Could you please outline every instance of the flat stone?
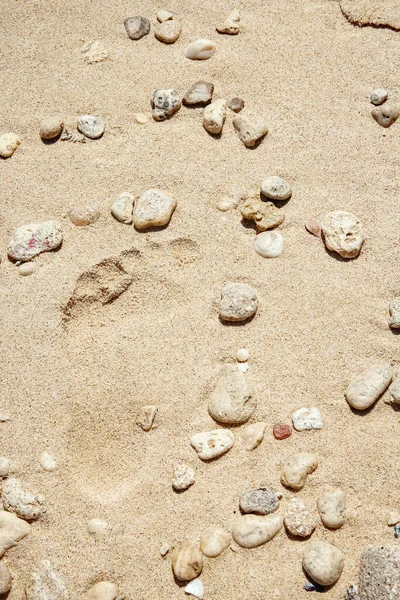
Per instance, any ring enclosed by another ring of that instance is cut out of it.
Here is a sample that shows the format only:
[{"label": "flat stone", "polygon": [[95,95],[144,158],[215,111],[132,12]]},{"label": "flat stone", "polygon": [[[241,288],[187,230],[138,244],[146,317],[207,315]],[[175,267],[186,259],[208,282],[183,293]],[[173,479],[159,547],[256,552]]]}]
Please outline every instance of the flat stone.
[{"label": "flat stone", "polygon": [[268,127],[266,118],[250,114],[241,114],[233,118],[233,125],[241,141],[248,147],[254,147],[258,141],[267,135],[268,131]]},{"label": "flat stone", "polygon": [[281,516],[276,516],[272,515],[266,516],[259,516],[252,514],[248,514],[237,518],[233,525],[232,532],[233,539],[242,547],[247,548],[253,548],[261,545],[273,539],[273,537],[283,528],[283,520]]},{"label": "flat stone", "polygon": [[389,327],[393,329],[399,329],[400,327],[400,297],[396,297],[390,302],[389,309]]},{"label": "flat stone", "polygon": [[338,548],[327,542],[323,541],[315,541],[309,543],[306,547],[303,554],[303,568],[308,576],[317,583],[323,586],[333,585],[340,578],[344,565],[344,559],[343,554]]},{"label": "flat stone", "polygon": [[282,178],[278,176],[270,176],[263,181],[261,185],[261,191],[264,196],[270,199],[282,201],[290,198],[292,194],[292,189],[289,183]]},{"label": "flat stone", "polygon": [[317,503],[317,507],[322,521],[325,526],[331,529],[339,529],[344,523],[343,513],[346,507],[346,493],[339,489],[332,490],[322,493],[318,498]]},{"label": "flat stone", "polygon": [[261,515],[266,515],[275,512],[279,507],[279,500],[280,496],[271,488],[265,487],[261,487],[257,489],[252,489],[244,493],[241,497],[239,502],[241,510],[245,513],[253,513]]},{"label": "flat stone", "polygon": [[282,210],[278,209],[272,202],[264,202],[259,199],[259,197],[252,197],[245,201],[241,208],[241,214],[243,218],[254,222],[257,230],[257,232],[263,232],[267,230],[275,228],[283,222],[285,218],[285,215]]},{"label": "flat stone", "polygon": [[275,424],[273,428],[273,434],[275,438],[276,439],[280,440],[285,439],[291,436],[292,434],[292,430],[289,424]]},{"label": "flat stone", "polygon": [[183,540],[174,550],[172,557],[172,567],[176,578],[181,581],[189,581],[196,578],[201,573],[203,566],[203,555],[199,547],[195,544],[187,540]]},{"label": "flat stone", "polygon": [[203,115],[203,125],[205,129],[209,132],[213,134],[219,134],[222,130],[225,121],[226,115],[226,100],[222,99],[219,99],[212,102],[212,103],[205,107]]},{"label": "flat stone", "polygon": [[92,224],[97,221],[100,216],[100,212],[97,207],[91,206],[86,206],[82,207],[77,207],[71,210],[69,214],[70,219],[73,224],[77,226],[87,226]]},{"label": "flat stone", "polygon": [[344,258],[356,258],[360,252],[365,239],[365,235],[362,224],[358,218],[352,214],[348,212],[340,210],[336,210],[326,214],[321,224],[321,227],[327,249],[337,253]]},{"label": "flat stone", "polygon": [[358,587],[360,600],[397,600],[400,596],[400,548],[391,546],[373,546],[366,549],[362,554],[359,575],[359,582]]},{"label": "flat stone", "polygon": [[149,122],[151,118],[148,114],[142,113],[135,113],[134,116],[136,123],[143,125]]},{"label": "flat stone", "polygon": [[39,570],[35,571],[31,574],[30,581],[27,585],[25,590],[26,596],[26,600],[69,600],[69,595],[64,583],[63,578],[60,574],[52,569],[49,560],[44,560]]},{"label": "flat stone", "polygon": [[172,197],[164,191],[157,189],[148,189],[136,201],[133,211],[133,222],[135,227],[140,230],[164,226],[168,224],[177,205],[176,199]]},{"label": "flat stone", "polygon": [[133,16],[135,17],[130,17],[124,20],[124,25],[127,33],[130,39],[134,40],[138,40],[150,33],[150,22],[147,18],[140,16]]},{"label": "flat stone", "polygon": [[240,434],[245,446],[246,450],[252,451],[260,445],[263,439],[266,426],[266,422],[260,422],[249,425],[242,430]]},{"label": "flat stone", "polygon": [[292,420],[294,428],[298,431],[308,430],[315,429],[323,429],[323,423],[321,415],[319,409],[316,407],[311,407],[309,408],[303,407],[294,412],[292,416]]},{"label": "flat stone", "polygon": [[215,52],[216,48],[216,44],[212,41],[207,39],[202,38],[193,42],[186,48],[185,55],[188,59],[195,60],[205,60],[210,58]]},{"label": "flat stone", "polygon": [[225,22],[221,25],[216,28],[217,32],[224,34],[235,35],[239,34],[240,28],[240,13],[238,9],[234,9],[228,16]]},{"label": "flat stone", "polygon": [[375,105],[380,105],[384,103],[388,98],[388,91],[385,89],[381,88],[377,88],[371,92],[370,99],[371,103]]},{"label": "flat stone", "polygon": [[152,109],[152,116],[157,121],[162,121],[168,119],[179,110],[181,106],[181,100],[179,95],[174,89],[157,89],[153,91],[151,103]]},{"label": "flat stone", "polygon": [[285,463],[284,463],[281,476],[281,483],[285,486],[292,489],[299,490],[303,488],[307,480],[307,476],[313,472],[318,467],[318,457],[314,454],[305,452],[301,452],[291,456]]},{"label": "flat stone", "polygon": [[243,110],[245,103],[243,99],[239,97],[234,97],[229,101],[228,106],[233,112],[238,113],[242,110]]},{"label": "flat stone", "polygon": [[80,51],[84,54],[84,61],[90,64],[98,63],[108,59],[109,57],[109,53],[102,42],[100,40],[90,41],[84,44]]},{"label": "flat stone", "polygon": [[19,518],[14,514],[5,510],[0,510],[0,558],[2,558],[8,549],[15,547],[17,543],[29,534],[31,530],[31,526],[24,520]]},{"label": "flat stone", "polygon": [[189,582],[184,589],[185,593],[200,599],[201,600],[204,598],[204,588],[203,584],[200,579],[196,578]]},{"label": "flat stone", "polygon": [[214,89],[214,84],[201,80],[197,81],[188,89],[183,98],[183,103],[186,105],[202,105],[207,104],[211,102]]},{"label": "flat stone", "polygon": [[2,483],[2,498],[4,509],[15,514],[19,517],[28,521],[37,519],[46,511],[45,504],[45,497],[41,494],[37,494],[27,490],[23,487],[20,480],[15,478],[11,478]]},{"label": "flat stone", "polygon": [[86,596],[87,600],[122,600],[123,596],[119,594],[118,586],[111,582],[106,581],[102,581],[97,583],[88,591]]},{"label": "flat stone", "polygon": [[149,405],[142,407],[138,415],[137,424],[145,431],[149,431],[153,427],[154,421],[158,411],[158,407],[154,405]]},{"label": "flat stone", "polygon": [[50,140],[55,138],[59,136],[62,131],[64,126],[64,122],[62,118],[58,116],[51,117],[47,117],[43,119],[40,124],[40,129],[39,134],[42,140]]},{"label": "flat stone", "polygon": [[274,258],[279,256],[283,252],[284,246],[284,239],[281,233],[277,231],[265,231],[258,234],[255,239],[254,244],[254,249],[257,254],[265,258]]},{"label": "flat stone", "polygon": [[33,223],[19,227],[16,231],[13,238],[10,242],[8,249],[8,255],[13,259],[17,261],[29,261],[41,253],[53,250],[59,247],[62,243],[63,237],[61,226],[57,221],[47,221],[40,223]]},{"label": "flat stone", "polygon": [[220,429],[211,431],[198,433],[192,436],[190,442],[192,446],[196,451],[199,457],[203,460],[210,460],[218,457],[226,453],[232,448],[234,441],[234,435],[230,430]]},{"label": "flat stone", "polygon": [[239,322],[247,320],[254,316],[257,311],[258,305],[257,292],[252,286],[242,283],[227,283],[224,287],[221,294],[221,298],[219,310],[220,318],[225,321]]},{"label": "flat stone", "polygon": [[12,577],[11,573],[9,569],[2,561],[0,564],[0,595],[2,596],[10,591],[12,586]]},{"label": "flat stone", "polygon": [[174,475],[172,485],[174,489],[178,491],[182,491],[187,489],[195,483],[195,472],[192,467],[185,463],[181,463],[174,467]]},{"label": "flat stone", "polygon": [[350,383],[345,393],[346,400],[352,407],[358,410],[365,410],[374,404],[385,391],[391,382],[393,375],[392,366],[388,363],[381,363],[372,366],[365,370]]},{"label": "flat stone", "polygon": [[18,266],[18,268],[19,274],[22,276],[29,276],[33,273],[35,269],[34,264],[30,263],[23,263]]},{"label": "flat stone", "polygon": [[157,12],[157,20],[160,22],[164,22],[173,19],[174,17],[173,13],[167,10],[163,9],[162,9]]},{"label": "flat stone", "polygon": [[8,158],[12,156],[15,151],[21,143],[19,136],[13,133],[7,133],[0,136],[0,156],[4,158]]},{"label": "flat stone", "polygon": [[156,38],[160,41],[167,44],[171,44],[175,42],[179,37],[182,31],[182,27],[180,23],[176,20],[167,20],[156,25],[154,33]]},{"label": "flat stone", "polygon": [[390,401],[390,403],[396,404],[400,404],[400,374],[398,373],[389,388],[389,392],[391,396]]},{"label": "flat stone", "polygon": [[311,217],[310,216],[305,223],[305,227],[308,232],[317,237],[321,237],[321,225],[319,221],[316,219]]},{"label": "flat stone", "polygon": [[102,118],[94,115],[81,115],[78,119],[77,123],[77,127],[80,132],[88,138],[93,139],[97,139],[101,137],[104,133],[105,129],[105,123]]},{"label": "flat stone", "polygon": [[252,389],[247,382],[244,373],[241,372],[236,364],[228,364],[222,366],[213,389],[210,395],[208,410],[211,417],[218,422],[230,424],[241,424],[245,422],[250,418],[257,406],[257,402],[252,393]]},{"label": "flat stone", "polygon": [[313,532],[316,527],[316,522],[310,513],[303,501],[297,498],[292,498],[287,506],[284,519],[285,528],[294,536],[304,538],[309,537]]},{"label": "flat stone", "polygon": [[400,115],[400,105],[394,104],[385,103],[384,105],[372,109],[371,114],[372,116],[379,125],[385,128],[389,127],[397,120]]},{"label": "flat stone", "polygon": [[111,210],[112,215],[120,222],[126,224],[132,224],[133,220],[133,211],[134,197],[128,192],[123,192],[115,199],[112,205]]},{"label": "flat stone", "polygon": [[200,538],[200,549],[205,556],[213,558],[218,556],[226,549],[230,546],[231,538],[230,534],[221,527],[217,526],[211,526],[202,531]]}]

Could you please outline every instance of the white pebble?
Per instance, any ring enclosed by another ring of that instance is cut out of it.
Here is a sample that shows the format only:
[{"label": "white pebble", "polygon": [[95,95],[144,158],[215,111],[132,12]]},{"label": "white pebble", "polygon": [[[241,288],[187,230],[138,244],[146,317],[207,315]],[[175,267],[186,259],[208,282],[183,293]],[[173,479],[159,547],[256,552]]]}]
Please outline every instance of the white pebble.
[{"label": "white pebble", "polygon": [[358,410],[365,410],[374,404],[385,391],[391,382],[393,377],[393,371],[390,363],[379,363],[365,370],[350,383],[345,393],[346,399],[351,406]]},{"label": "white pebble", "polygon": [[221,429],[211,431],[198,433],[192,436],[190,442],[192,446],[196,451],[199,457],[203,460],[208,460],[219,457],[230,450],[234,443],[234,434],[229,430]]},{"label": "white pebble", "polygon": [[149,122],[150,118],[150,116],[144,113],[136,113],[134,116],[135,119],[138,124],[145,124]]},{"label": "white pebble", "polygon": [[226,109],[227,101],[224,99],[219,99],[214,101],[204,108],[203,119],[203,125],[205,129],[209,132],[213,134],[219,134],[222,130],[225,121],[226,115]]},{"label": "white pebble", "polygon": [[294,412],[292,416],[292,420],[294,428],[298,431],[308,430],[315,429],[323,429],[323,423],[321,415],[319,409],[316,407],[311,407],[309,408],[303,407]]},{"label": "white pebble", "polygon": [[172,20],[174,15],[170,11],[163,9],[162,9],[157,12],[157,20],[160,22],[164,22],[170,20]]},{"label": "white pebble", "polygon": [[111,208],[111,212],[116,219],[120,222],[126,224],[132,224],[133,220],[133,211],[134,197],[128,192],[120,193],[113,203]]},{"label": "white pebble", "polygon": [[196,597],[200,599],[204,599],[204,587],[200,579],[195,579],[191,581],[190,581],[188,585],[185,587],[185,593]]},{"label": "white pebble", "polygon": [[239,348],[236,354],[236,359],[240,362],[246,362],[249,358],[250,355],[248,350],[245,348]]},{"label": "white pebble", "polygon": [[284,244],[284,239],[281,233],[277,231],[265,231],[257,235],[254,242],[254,249],[256,253],[263,257],[268,258],[273,258],[279,256],[283,252]]},{"label": "white pebble", "polygon": [[13,133],[7,133],[0,136],[0,154],[3,158],[7,158],[11,157],[15,150],[17,149],[21,142],[19,136]]},{"label": "white pebble", "polygon": [[40,463],[44,470],[49,471],[53,471],[57,468],[57,464],[56,460],[47,452],[45,451],[41,454],[40,459]]},{"label": "white pebble", "polygon": [[239,372],[240,370],[243,373],[247,372],[249,366],[247,362],[243,362],[238,365]]},{"label": "white pebble", "polygon": [[7,477],[10,471],[10,461],[8,458],[4,457],[0,457],[0,478],[4,478]]},{"label": "white pebble", "polygon": [[92,535],[97,539],[103,539],[107,532],[108,526],[107,522],[101,519],[93,518],[87,522],[87,529],[88,533]]},{"label": "white pebble", "polygon": [[27,276],[31,275],[34,271],[34,265],[31,263],[24,263],[20,265],[19,264],[18,270],[20,275],[23,276]]},{"label": "white pebble", "polygon": [[159,549],[160,555],[164,557],[169,551],[170,547],[168,543],[164,542],[160,547]]},{"label": "white pebble", "polygon": [[188,58],[194,60],[204,60],[208,59],[215,53],[216,47],[215,43],[210,40],[201,38],[193,42],[186,48],[185,55]]},{"label": "white pebble", "polygon": [[225,212],[231,209],[231,208],[235,208],[237,204],[236,201],[229,197],[225,196],[223,196],[218,200],[216,205],[217,209],[221,211],[221,212]]},{"label": "white pebble", "polygon": [[371,103],[375,105],[380,105],[388,99],[388,92],[386,89],[382,88],[378,88],[371,92],[370,99]]},{"label": "white pebble", "polygon": [[259,446],[263,439],[266,426],[266,422],[260,422],[249,425],[241,430],[241,437],[244,443],[246,450],[251,451]]}]

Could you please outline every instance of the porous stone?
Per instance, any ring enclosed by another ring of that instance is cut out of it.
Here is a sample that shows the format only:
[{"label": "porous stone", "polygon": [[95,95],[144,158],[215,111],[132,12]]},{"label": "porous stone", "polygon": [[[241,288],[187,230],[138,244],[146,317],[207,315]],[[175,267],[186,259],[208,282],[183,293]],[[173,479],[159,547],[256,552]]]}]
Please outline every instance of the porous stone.
[{"label": "porous stone", "polygon": [[202,531],[200,538],[200,548],[203,554],[208,557],[218,557],[223,551],[229,547],[231,541],[231,537],[229,533],[221,527],[217,526],[211,526]]},{"label": "porous stone", "polygon": [[400,548],[389,546],[370,546],[362,553],[359,575],[359,581],[358,588],[360,600],[397,600],[400,596]]},{"label": "porous stone", "polygon": [[242,110],[243,110],[245,104],[243,99],[239,97],[234,97],[229,101],[228,106],[233,112],[238,113]]},{"label": "porous stone", "polygon": [[188,89],[183,98],[183,103],[190,106],[193,105],[202,105],[207,104],[211,102],[214,89],[214,84],[201,80],[197,81]]},{"label": "porous stone", "polygon": [[86,596],[87,600],[122,600],[123,596],[119,594],[118,586],[111,582],[106,581],[102,581],[97,583],[88,591]]},{"label": "porous stone", "polygon": [[321,225],[319,221],[316,219],[311,217],[305,222],[305,227],[309,233],[310,233],[317,237],[321,237]]},{"label": "porous stone", "polygon": [[298,431],[308,430],[315,429],[323,429],[323,423],[321,415],[319,409],[316,407],[312,407],[308,408],[304,407],[299,409],[292,414],[292,420],[294,428]]},{"label": "porous stone", "polygon": [[157,20],[160,22],[164,22],[173,19],[174,15],[170,11],[163,9],[162,9],[157,12]]},{"label": "porous stone", "polygon": [[358,410],[365,410],[374,404],[385,391],[391,382],[393,375],[392,366],[388,363],[380,363],[372,366],[365,370],[350,383],[345,393],[346,400],[352,407]]},{"label": "porous stone", "polygon": [[24,489],[20,480],[15,478],[9,478],[2,485],[2,498],[4,509],[15,514],[19,517],[28,521],[38,519],[45,511],[45,498],[42,494],[38,494]]},{"label": "porous stone", "polygon": [[138,40],[150,33],[150,22],[147,18],[140,16],[135,16],[124,19],[124,24],[126,31],[130,39],[134,40]]},{"label": "porous stone", "polygon": [[261,191],[264,196],[270,199],[281,201],[286,200],[290,198],[292,194],[292,189],[289,183],[282,178],[278,176],[270,176],[263,181],[261,185]]},{"label": "porous stone", "polygon": [[341,550],[329,543],[324,541],[315,541],[308,544],[304,551],[302,564],[305,571],[310,578],[317,583],[323,586],[333,585],[339,579],[344,567],[344,558]]},{"label": "porous stone", "polygon": [[251,388],[247,382],[244,374],[238,368],[236,364],[226,364],[221,367],[217,380],[211,393],[208,408],[210,416],[215,420],[222,423],[233,424],[240,424],[246,422],[253,413],[257,405],[257,401],[253,396]]},{"label": "porous stone", "polygon": [[371,92],[370,99],[371,103],[377,106],[383,104],[388,98],[388,92],[386,89],[382,88],[377,88]]},{"label": "porous stone", "polygon": [[181,463],[174,467],[174,476],[172,484],[173,488],[178,491],[182,491],[187,489],[195,483],[195,472],[192,467],[185,463]]},{"label": "porous stone", "polygon": [[176,578],[181,581],[189,581],[196,578],[201,573],[203,566],[203,555],[199,547],[195,544],[187,540],[183,540],[174,550],[172,557],[172,567]]},{"label": "porous stone", "polygon": [[19,265],[18,270],[20,275],[23,276],[27,276],[31,275],[34,271],[34,265],[31,263],[23,263]]},{"label": "porous stone", "polygon": [[318,467],[318,457],[314,454],[304,452],[300,452],[290,457],[285,463],[282,470],[281,479],[281,483],[285,486],[292,489],[299,490],[303,488],[307,480],[307,476],[313,472]]},{"label": "porous stone", "polygon": [[325,526],[331,529],[339,529],[344,523],[343,513],[346,507],[346,493],[339,489],[335,489],[322,493],[318,498],[317,503],[317,507],[322,521]]},{"label": "porous stone", "polygon": [[55,459],[47,452],[45,451],[41,454],[40,459],[40,463],[43,469],[50,472],[55,470],[57,467],[57,463]]},{"label": "porous stone", "polygon": [[204,598],[204,588],[203,584],[200,579],[196,578],[191,581],[185,586],[184,590],[186,594],[193,596],[200,599],[201,600]]},{"label": "porous stone", "polygon": [[77,123],[77,127],[80,132],[88,138],[93,139],[97,139],[101,137],[104,133],[105,129],[105,123],[102,118],[94,115],[81,115],[78,119]]},{"label": "porous stone", "polygon": [[50,140],[55,138],[60,135],[62,131],[64,126],[64,122],[62,118],[57,116],[47,117],[43,119],[40,124],[40,129],[39,134],[42,140]]},{"label": "porous stone", "polygon": [[99,39],[94,41],[89,41],[82,46],[81,51],[84,55],[84,60],[89,64],[98,63],[103,61],[109,58],[109,54],[103,43]]},{"label": "porous stone", "polygon": [[285,439],[291,436],[292,434],[292,430],[289,424],[275,424],[273,428],[273,434],[275,438],[276,439],[280,440]]},{"label": "porous stone", "polygon": [[140,230],[163,226],[168,224],[177,205],[176,199],[172,197],[164,191],[157,189],[148,189],[136,200],[133,211],[133,222],[135,227]]},{"label": "porous stone", "polygon": [[321,224],[321,227],[327,249],[337,253],[344,258],[354,258],[358,256],[365,240],[365,235],[362,224],[358,218],[352,214],[348,212],[340,210],[336,210],[326,214]]},{"label": "porous stone", "polygon": [[52,569],[49,561],[45,559],[42,563],[41,568],[31,574],[30,581],[27,585],[25,590],[26,596],[26,600],[69,600],[69,595],[64,583],[63,578],[60,574]]},{"label": "porous stone", "polygon": [[244,283],[229,283],[224,286],[221,295],[221,299],[219,309],[220,318],[225,321],[239,322],[247,320],[254,316],[257,310],[258,306],[257,291],[251,286]]},{"label": "porous stone", "polygon": [[233,125],[240,139],[246,147],[254,147],[258,141],[267,135],[268,131],[268,125],[265,117],[248,114],[241,114],[233,118]]},{"label": "porous stone", "polygon": [[389,327],[393,329],[399,329],[400,327],[400,297],[395,297],[391,302],[389,306]]},{"label": "porous stone", "polygon": [[0,564],[0,594],[1,596],[7,593],[11,590],[12,584],[12,577],[11,573],[9,569],[5,564],[1,563]]},{"label": "porous stone", "polygon": [[4,158],[8,158],[12,156],[15,151],[21,143],[19,136],[13,133],[7,133],[0,136],[0,156]]},{"label": "porous stone", "polygon": [[156,38],[160,41],[167,44],[171,44],[175,42],[179,37],[182,31],[182,27],[180,23],[176,20],[166,20],[157,24],[154,33]]},{"label": "porous stone", "polygon": [[217,32],[224,34],[235,35],[239,34],[240,28],[240,13],[238,9],[234,9],[228,16],[224,23],[216,28]]},{"label": "porous stone", "polygon": [[97,207],[91,206],[87,206],[83,207],[77,207],[73,209],[69,212],[69,216],[72,223],[77,226],[87,226],[92,224],[97,221],[100,215],[100,212]]},{"label": "porous stone", "polygon": [[241,206],[241,214],[243,218],[254,222],[257,230],[257,232],[263,232],[267,230],[275,228],[283,222],[285,218],[285,215],[282,210],[278,209],[272,202],[264,202],[259,199],[259,197],[251,197]]},{"label": "porous stone", "polygon": [[249,425],[242,430],[240,434],[245,446],[246,450],[251,451],[258,447],[261,443],[263,439],[266,426],[266,422],[260,422]]},{"label": "porous stone", "polygon": [[8,458],[4,457],[0,457],[0,478],[6,478],[8,475],[10,471],[10,461]]},{"label": "porous stone", "polygon": [[226,453],[232,448],[234,441],[234,435],[230,430],[219,429],[207,432],[201,432],[192,436],[190,443],[202,460],[210,460],[218,457]]},{"label": "porous stone", "polygon": [[383,105],[372,109],[371,114],[372,116],[379,125],[385,128],[389,127],[397,120],[400,115],[400,104],[392,104],[386,103]]},{"label": "porous stone", "polygon": [[242,516],[238,517],[234,523],[232,530],[232,535],[234,539],[241,547],[252,548],[259,546],[271,540],[282,528],[283,524],[283,520],[281,516],[275,516],[271,515],[267,516],[259,516],[252,514]]},{"label": "porous stone", "polygon": [[398,372],[396,376],[389,388],[390,398],[390,399],[389,403],[398,404],[400,404],[400,375]]},{"label": "porous stone", "polygon": [[8,549],[15,547],[17,543],[29,534],[31,530],[31,526],[24,520],[19,518],[14,514],[1,509],[0,514],[0,558],[2,558]]},{"label": "porous stone", "polygon": [[187,47],[185,51],[185,55],[188,59],[195,60],[205,60],[210,58],[215,52],[216,48],[216,44],[212,41],[207,39],[202,38],[193,42]]},{"label": "porous stone", "polygon": [[158,410],[157,406],[153,405],[149,405],[142,407],[138,415],[137,423],[144,431],[148,431],[152,428],[155,418],[157,414]]},{"label": "porous stone", "polygon": [[170,117],[181,108],[181,100],[179,95],[174,89],[157,89],[153,91],[151,103],[152,109],[152,115],[155,121],[162,121]]},{"label": "porous stone", "polygon": [[313,532],[316,526],[315,520],[310,513],[303,501],[297,498],[292,498],[287,506],[284,518],[284,524],[288,531],[294,536],[304,538],[309,537]]},{"label": "porous stone", "polygon": [[244,513],[253,513],[261,515],[266,515],[275,512],[279,507],[279,500],[280,496],[272,488],[262,487],[261,488],[249,490],[242,495],[239,502],[240,508]]},{"label": "porous stone", "polygon": [[93,518],[87,522],[87,532],[91,535],[96,539],[103,539],[106,535],[108,527],[107,522],[101,519],[97,518]]},{"label": "porous stone", "polygon": [[132,224],[133,220],[133,211],[134,197],[128,192],[124,192],[120,194],[114,201],[111,208],[111,212],[116,219],[120,222],[126,224]]},{"label": "porous stone", "polygon": [[225,121],[226,115],[226,100],[222,99],[219,99],[212,102],[212,103],[205,107],[203,115],[203,125],[205,129],[209,132],[213,134],[218,134],[222,131],[223,125]]},{"label": "porous stone", "polygon": [[258,234],[255,239],[254,244],[254,249],[257,254],[265,258],[274,258],[279,256],[283,252],[284,246],[284,239],[281,233],[277,231],[265,231]]}]

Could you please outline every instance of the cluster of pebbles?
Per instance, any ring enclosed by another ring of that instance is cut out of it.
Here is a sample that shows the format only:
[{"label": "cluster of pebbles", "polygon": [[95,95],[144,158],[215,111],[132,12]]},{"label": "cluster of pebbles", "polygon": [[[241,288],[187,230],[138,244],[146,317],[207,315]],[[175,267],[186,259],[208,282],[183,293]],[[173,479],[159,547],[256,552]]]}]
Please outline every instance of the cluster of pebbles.
[{"label": "cluster of pebbles", "polygon": [[371,103],[375,106],[370,113],[378,124],[385,128],[389,127],[397,120],[400,115],[400,104],[398,103],[393,104],[386,102],[388,98],[389,94],[387,90],[383,88],[377,88],[371,93],[370,98]]}]

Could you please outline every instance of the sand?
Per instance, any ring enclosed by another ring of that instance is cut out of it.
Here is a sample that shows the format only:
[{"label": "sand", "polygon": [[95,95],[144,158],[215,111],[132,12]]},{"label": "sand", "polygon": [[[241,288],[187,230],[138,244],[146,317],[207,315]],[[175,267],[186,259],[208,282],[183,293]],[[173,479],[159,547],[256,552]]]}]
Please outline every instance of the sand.
[{"label": "sand", "polygon": [[[0,163],[0,228],[1,408],[12,420],[1,424],[1,453],[11,459],[14,474],[47,497],[48,513],[5,559],[16,579],[8,600],[20,600],[30,572],[46,557],[65,576],[72,598],[80,598],[93,583],[105,578],[118,584],[129,600],[184,599],[184,591],[173,581],[169,555],[164,561],[158,551],[163,541],[173,545],[185,537],[196,542],[202,529],[214,524],[230,528],[239,510],[238,499],[247,488],[269,482],[278,486],[282,462],[295,451],[317,452],[321,463],[300,495],[316,515],[316,497],[334,484],[347,492],[346,523],[333,533],[319,525],[312,539],[333,542],[345,552],[345,568],[340,581],[323,597],[338,600],[356,576],[360,554],[367,545],[395,541],[386,523],[389,511],[398,510],[400,431],[399,414],[381,400],[366,414],[353,414],[343,396],[349,379],[379,359],[399,363],[399,339],[387,326],[389,300],[399,292],[400,215],[399,124],[383,130],[370,116],[369,92],[379,86],[390,90],[390,100],[400,101],[398,34],[390,29],[357,28],[345,19],[337,2],[329,0],[248,1],[241,4],[243,32],[234,37],[217,35],[214,28],[223,21],[234,3],[208,0],[200,3],[172,1],[167,5],[183,23],[183,33],[175,45],[165,46],[150,35],[137,42],[128,39],[122,21],[139,13],[155,21],[157,2],[60,0],[2,2],[0,27],[2,40],[0,132],[14,131],[23,141],[13,157]],[[202,578],[209,600],[297,600],[305,596],[301,557],[305,542],[289,540],[282,531],[272,542],[253,550],[227,551],[217,559],[206,559]],[[253,419],[268,422],[264,442],[252,453],[237,443],[229,453],[208,465],[199,461],[188,441],[194,432],[216,428],[207,411],[206,384],[222,363],[233,360],[238,348],[247,347],[251,354],[248,378],[259,400]],[[268,115],[271,131],[258,149],[246,149],[233,130],[230,111],[220,140],[209,136],[202,127],[202,110],[182,108],[169,122],[137,125],[134,112],[148,112],[153,88],[175,87],[182,95],[200,77],[215,83],[215,97],[243,96],[249,109]],[[282,228],[286,249],[278,259],[263,259],[253,251],[254,230],[242,226],[239,211],[219,213],[214,206],[223,194],[236,199],[274,173],[287,179],[295,189]],[[175,195],[179,204],[167,229],[145,233],[119,223],[109,214],[112,201],[123,191],[137,192],[156,186]],[[358,260],[336,261],[304,227],[304,221],[335,209],[353,211],[365,225],[369,237]],[[61,250],[39,256],[33,276],[23,278],[6,256],[8,242],[18,225],[56,218],[64,225],[64,243]],[[83,306],[66,321],[64,312],[80,275],[105,261],[95,272],[106,279],[119,262],[134,281],[114,303]],[[103,139],[85,144],[62,142],[44,145],[38,136],[41,117],[60,113],[70,131],[81,113],[99,114],[108,124]],[[248,282],[259,290],[260,308],[254,320],[244,326],[227,326],[219,322],[216,305],[222,285],[231,280]],[[325,425],[323,431],[299,433],[281,442],[272,437],[272,426],[303,406],[319,406]],[[217,41],[217,53],[207,62],[192,62],[183,57],[186,45],[201,36]],[[171,487],[173,466],[183,459],[196,468],[196,484],[179,495]],[[68,220],[69,209],[92,203],[102,211],[95,225],[79,229]],[[79,49],[89,39],[103,40],[111,60],[88,66]],[[157,429],[145,433],[135,423],[137,412],[145,404],[158,405]],[[93,517],[107,520],[110,534],[98,542],[87,534],[86,522]],[[59,468],[51,473],[43,471],[38,460],[45,449],[58,460]],[[285,501],[293,495],[283,490]]]}]

